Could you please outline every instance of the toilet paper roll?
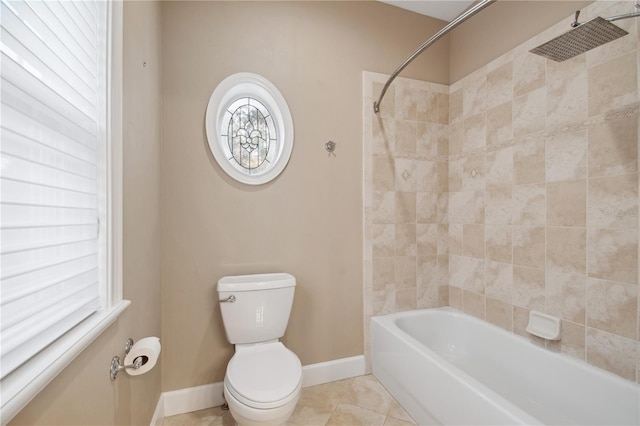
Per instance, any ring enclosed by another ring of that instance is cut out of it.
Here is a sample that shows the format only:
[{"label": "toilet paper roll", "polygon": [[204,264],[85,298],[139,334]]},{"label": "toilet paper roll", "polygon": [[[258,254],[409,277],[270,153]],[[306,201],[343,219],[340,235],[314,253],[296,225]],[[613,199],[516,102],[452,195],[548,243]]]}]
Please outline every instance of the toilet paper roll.
[{"label": "toilet paper roll", "polygon": [[160,339],[157,337],[146,337],[136,342],[126,356],[124,362],[125,365],[133,365],[137,357],[142,357],[142,363],[141,367],[137,369],[131,368],[126,369],[127,373],[131,375],[140,375],[146,373],[154,367],[159,357],[161,350]]}]

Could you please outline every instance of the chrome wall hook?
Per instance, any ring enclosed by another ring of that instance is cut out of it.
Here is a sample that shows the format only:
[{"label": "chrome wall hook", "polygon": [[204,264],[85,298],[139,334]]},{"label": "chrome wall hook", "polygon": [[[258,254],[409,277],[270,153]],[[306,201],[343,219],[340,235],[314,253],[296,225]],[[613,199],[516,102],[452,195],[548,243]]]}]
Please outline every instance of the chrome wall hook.
[{"label": "chrome wall hook", "polygon": [[330,154],[335,152],[336,144],[334,141],[329,140],[329,141],[325,143],[325,148]]}]

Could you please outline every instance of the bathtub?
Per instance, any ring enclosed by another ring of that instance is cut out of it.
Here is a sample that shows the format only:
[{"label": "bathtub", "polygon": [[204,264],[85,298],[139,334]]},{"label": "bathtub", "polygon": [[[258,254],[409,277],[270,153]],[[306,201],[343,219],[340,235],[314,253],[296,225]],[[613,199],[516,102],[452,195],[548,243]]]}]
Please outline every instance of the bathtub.
[{"label": "bathtub", "polygon": [[491,424],[605,425],[638,425],[640,421],[640,393],[637,385],[580,361],[551,351],[488,323],[450,308],[441,308],[412,311],[371,318],[371,357],[373,373],[414,419],[420,424],[470,425]]}]

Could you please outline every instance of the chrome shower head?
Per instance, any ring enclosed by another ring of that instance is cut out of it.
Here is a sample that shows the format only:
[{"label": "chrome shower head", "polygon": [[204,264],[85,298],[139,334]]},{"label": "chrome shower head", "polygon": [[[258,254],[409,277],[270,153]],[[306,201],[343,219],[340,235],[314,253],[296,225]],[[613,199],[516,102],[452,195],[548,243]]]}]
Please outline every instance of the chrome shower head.
[{"label": "chrome shower head", "polygon": [[572,24],[575,28],[531,50],[532,53],[537,54],[557,62],[561,62],[569,59],[628,34],[628,32],[610,22],[611,18],[607,19],[598,17],[588,22],[581,24],[577,24],[577,13],[576,15],[576,21]]}]

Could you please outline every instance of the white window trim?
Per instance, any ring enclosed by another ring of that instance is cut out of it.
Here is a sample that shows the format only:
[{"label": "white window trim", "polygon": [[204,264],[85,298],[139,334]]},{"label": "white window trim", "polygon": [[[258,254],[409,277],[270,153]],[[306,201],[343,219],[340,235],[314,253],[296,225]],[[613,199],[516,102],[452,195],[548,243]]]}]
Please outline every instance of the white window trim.
[{"label": "white window trim", "polygon": [[[108,293],[106,297],[106,306],[93,314],[6,377],[0,382],[2,407],[0,413],[0,418],[3,425],[7,423],[18,413],[83,351],[112,324],[129,305],[131,301],[123,300],[122,275],[122,203],[123,189],[122,170],[123,166],[122,153],[122,101],[123,7],[123,1],[110,1],[110,24],[108,64],[107,134],[110,141],[107,150],[107,185],[108,209],[106,213],[107,223],[99,225],[107,237],[107,249],[109,256],[107,265]],[[105,381],[108,367],[105,363]]]}]

